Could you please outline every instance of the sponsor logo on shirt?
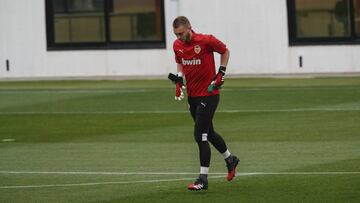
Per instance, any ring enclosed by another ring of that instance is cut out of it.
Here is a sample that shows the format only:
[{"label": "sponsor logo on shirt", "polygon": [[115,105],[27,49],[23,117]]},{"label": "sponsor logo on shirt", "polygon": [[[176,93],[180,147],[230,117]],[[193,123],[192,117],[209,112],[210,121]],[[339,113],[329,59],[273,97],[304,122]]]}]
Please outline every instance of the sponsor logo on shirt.
[{"label": "sponsor logo on shirt", "polygon": [[196,59],[186,60],[182,58],[182,65],[201,65],[201,59]]}]

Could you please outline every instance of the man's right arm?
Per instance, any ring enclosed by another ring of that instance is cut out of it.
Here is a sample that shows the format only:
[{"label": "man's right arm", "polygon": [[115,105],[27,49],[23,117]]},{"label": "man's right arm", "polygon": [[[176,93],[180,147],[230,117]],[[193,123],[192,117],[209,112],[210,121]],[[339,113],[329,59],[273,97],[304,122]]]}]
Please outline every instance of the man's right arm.
[{"label": "man's right arm", "polygon": [[[181,63],[180,62],[180,57],[177,55],[175,42],[174,41],[173,49],[175,56],[175,60],[177,64],[177,74],[176,76],[170,73],[168,78],[174,82],[176,87],[176,91],[175,100],[179,100],[179,101],[183,99],[184,98],[184,94],[182,89],[185,88],[183,77],[183,67]],[[171,77],[169,76],[172,75]]]},{"label": "man's right arm", "polygon": [[181,101],[184,97],[183,89],[185,89],[186,88],[184,83],[183,74],[183,66],[181,64],[177,63],[177,69],[178,73],[175,75],[171,73],[169,73],[168,79],[169,79],[175,84],[176,88],[175,100]]},{"label": "man's right arm", "polygon": [[183,68],[182,64],[177,63],[177,72],[183,74]]},{"label": "man's right arm", "polygon": [[179,81],[178,82],[177,84],[176,82],[176,91],[175,100],[178,100],[179,101],[183,99],[184,98],[184,94],[182,89],[185,88],[183,77],[183,68],[182,64],[177,63],[177,76]]}]

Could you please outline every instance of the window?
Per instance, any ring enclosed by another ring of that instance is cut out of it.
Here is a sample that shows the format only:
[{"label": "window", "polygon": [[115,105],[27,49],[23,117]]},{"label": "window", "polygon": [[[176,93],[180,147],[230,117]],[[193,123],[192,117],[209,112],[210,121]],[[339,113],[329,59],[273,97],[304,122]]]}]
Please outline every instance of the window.
[{"label": "window", "polygon": [[55,43],[69,43],[92,42],[105,42],[104,1],[98,0],[54,0],[54,33],[54,37]]},{"label": "window", "polygon": [[354,1],[355,19],[354,17],[355,29],[356,37],[358,37],[359,39],[360,35],[360,0],[356,0],[358,1]]},{"label": "window", "polygon": [[165,48],[164,19],[163,0],[46,0],[47,22],[47,33],[48,49],[101,49],[134,48]]},{"label": "window", "polygon": [[146,40],[160,40],[164,37],[161,29],[160,2],[155,0],[114,0],[110,15],[110,35],[112,41],[133,41],[131,40],[139,41]]},{"label": "window", "polygon": [[288,0],[288,9],[289,35],[290,45],[315,44],[335,44],[356,43],[360,43],[359,25],[360,27],[360,0]]}]

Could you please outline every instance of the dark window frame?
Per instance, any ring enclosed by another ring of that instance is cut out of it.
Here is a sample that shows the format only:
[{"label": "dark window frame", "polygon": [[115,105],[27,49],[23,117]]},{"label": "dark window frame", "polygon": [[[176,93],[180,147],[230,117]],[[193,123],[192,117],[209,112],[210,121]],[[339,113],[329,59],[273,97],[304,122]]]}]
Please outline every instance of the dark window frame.
[{"label": "dark window frame", "polygon": [[105,0],[104,16],[105,24],[105,42],[90,42],[68,43],[56,43],[55,40],[54,17],[53,0],[45,0],[46,18],[46,25],[47,47],[47,51],[58,50],[94,50],[129,49],[166,49],[166,38],[165,19],[164,0],[160,0],[161,12],[161,21],[162,33],[163,39],[159,41],[158,40],[150,41],[110,41],[110,18],[111,0]]},{"label": "dark window frame", "polygon": [[360,44],[360,37],[357,37],[355,31],[355,16],[353,0],[349,0],[350,2],[350,36],[348,37],[298,37],[296,31],[297,26],[296,21],[296,8],[295,1],[297,0],[287,0],[288,23],[289,44],[290,46],[309,45],[341,45],[356,44]]}]

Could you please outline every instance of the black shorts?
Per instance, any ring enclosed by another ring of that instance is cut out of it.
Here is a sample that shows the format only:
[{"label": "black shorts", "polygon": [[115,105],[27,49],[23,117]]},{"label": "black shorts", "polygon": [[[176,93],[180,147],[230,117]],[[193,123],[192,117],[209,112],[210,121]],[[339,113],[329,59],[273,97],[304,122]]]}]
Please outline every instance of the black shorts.
[{"label": "black shorts", "polygon": [[195,123],[194,128],[194,135],[195,139],[197,142],[206,141],[208,140],[207,136],[211,137],[214,133],[214,131],[212,121],[219,102],[219,95],[214,95],[216,96],[196,97],[188,97],[189,109],[192,117]]},{"label": "black shorts", "polygon": [[208,119],[212,120],[213,117],[219,102],[220,96],[218,95],[214,95],[214,96],[194,97],[188,97],[188,101],[190,113],[194,120],[195,122],[197,117],[205,117]]}]

